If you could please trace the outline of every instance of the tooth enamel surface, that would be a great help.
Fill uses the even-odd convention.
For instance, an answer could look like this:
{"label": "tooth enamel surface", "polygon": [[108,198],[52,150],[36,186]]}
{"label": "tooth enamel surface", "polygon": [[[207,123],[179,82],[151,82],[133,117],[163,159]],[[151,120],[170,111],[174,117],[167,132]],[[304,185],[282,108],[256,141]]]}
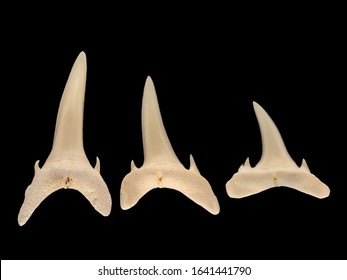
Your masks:
{"label": "tooth enamel surface", "polygon": [[56,124],[52,150],[45,163],[41,169],[37,160],[34,167],[35,173],[32,182],[25,191],[25,198],[18,215],[18,222],[21,226],[25,224],[35,210],[45,198],[54,192],[60,189],[73,189],[78,191],[83,194],[100,214],[107,216],[110,214],[112,201],[107,187],[99,172],[100,170],[100,163],[97,157],[95,169],[91,166],[88,160],[83,147],[83,116],[84,100],[86,77],[86,56],[82,51],[77,58],[72,68],[61,99]]}
{"label": "tooth enamel surface", "polygon": [[208,211],[213,214],[218,214],[220,210],[218,201],[212,190],[211,186],[205,178],[201,176],[192,156],[190,157],[191,169],[186,169],[179,161],[172,147],[165,130],[162,120],[154,85],[150,77],[148,77],[145,84],[142,105],[142,128],[144,155],[144,165],[138,169],[132,161],[131,166],[131,172],[125,176],[121,184],[120,199],[121,208],[125,210],[134,206],[146,193],[155,188],[168,188],[177,190]]}
{"label": "tooth enamel surface", "polygon": [[252,102],[260,128],[262,139],[262,156],[258,164],[252,168],[247,157],[246,161],[227,183],[226,188],[228,195],[233,198],[240,198],[252,195],[274,187],[283,186],[295,189],[304,193],[320,198],[328,197],[330,193],[330,189],[314,175],[310,171],[308,165],[304,159],[300,168],[297,166],[288,153],[281,136],[277,128],[271,118],[259,104]]}

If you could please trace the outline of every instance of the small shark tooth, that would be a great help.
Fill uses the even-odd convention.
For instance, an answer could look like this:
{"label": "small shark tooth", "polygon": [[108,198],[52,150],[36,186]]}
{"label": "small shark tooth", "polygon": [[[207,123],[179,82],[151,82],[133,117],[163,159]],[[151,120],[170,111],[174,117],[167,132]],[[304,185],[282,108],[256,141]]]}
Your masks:
{"label": "small shark tooth", "polygon": [[31,184],[26,188],[24,201],[20,209],[18,217],[18,222],[20,226],[24,225],[38,206],[47,196],[60,189],[74,189],[82,193],[89,201],[96,210],[104,216],[109,216],[111,209],[111,196],[105,183],[100,174],[100,163],[97,157],[95,169],[91,166],[85,153],[83,145],[83,118],[86,76],[86,56],[84,52],[81,52],[76,59],[69,76],[60,102],[56,123],[55,131],[52,149],[44,165],[40,168],[37,160],[34,167],[35,174]]}
{"label": "small shark tooth", "polygon": [[146,193],[155,188],[168,188],[176,190],[182,193],[212,214],[218,214],[220,210],[218,201],[212,190],[211,186],[205,178],[201,176],[192,156],[190,156],[190,169],[188,170],[184,167],[178,159],[172,147],[165,130],[161,116],[155,89],[152,79],[147,77],[144,90],[142,105],[142,128],[144,155],[144,162],[142,168],[137,168],[132,160],[131,165],[131,172],[125,176],[121,184],[120,197],[120,205],[123,210],[129,209],[137,203]]}
{"label": "small shark tooth", "polygon": [[303,159],[301,167],[298,167],[287,151],[279,131],[270,117],[262,107],[254,101],[253,105],[260,129],[262,141],[262,157],[256,166],[252,168],[247,157],[246,161],[226,184],[226,189],[229,196],[233,198],[241,198],[255,194],[273,187],[284,186],[295,189],[304,193],[320,198],[328,197],[330,193],[330,189],[315,176],[311,173],[305,160]]}

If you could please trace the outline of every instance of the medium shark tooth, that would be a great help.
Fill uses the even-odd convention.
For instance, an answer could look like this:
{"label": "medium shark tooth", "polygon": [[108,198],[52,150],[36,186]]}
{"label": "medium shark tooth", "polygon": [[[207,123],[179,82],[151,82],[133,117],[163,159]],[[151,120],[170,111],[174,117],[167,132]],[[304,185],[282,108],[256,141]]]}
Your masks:
{"label": "medium shark tooth", "polygon": [[125,176],[121,184],[120,197],[120,205],[123,210],[129,209],[137,203],[146,193],[155,188],[168,188],[176,190],[182,193],[212,214],[218,214],[220,210],[218,201],[212,190],[211,186],[205,178],[201,176],[192,156],[190,154],[190,169],[188,170],[184,167],[178,159],[171,145],[165,130],[162,120],[155,89],[152,79],[147,77],[144,89],[142,104],[142,128],[144,155],[144,162],[142,168],[137,168],[132,160],[131,165],[131,172]]}
{"label": "medium shark tooth", "polygon": [[18,217],[18,222],[20,226],[24,225],[38,206],[47,196],[60,189],[74,189],[80,192],[87,198],[94,208],[104,216],[109,216],[111,209],[111,196],[105,183],[100,174],[100,163],[97,157],[95,169],[91,166],[85,153],[83,145],[83,117],[86,77],[86,56],[84,52],[81,52],[76,59],[69,76],[61,99],[57,117],[54,137],[52,149],[44,165],[40,169],[38,160],[35,164],[35,174],[31,184],[26,188],[24,201],[20,209]]}
{"label": "medium shark tooth", "polygon": [[315,176],[310,171],[305,160],[303,159],[301,167],[298,167],[289,154],[286,148],[279,131],[270,117],[262,107],[254,101],[253,105],[261,132],[262,144],[262,157],[256,166],[252,168],[247,157],[245,164],[241,165],[239,169],[227,183],[226,188],[228,195],[233,198],[241,198],[255,194],[273,187],[284,186],[295,189],[304,193],[320,198],[328,197],[330,193],[330,189]]}

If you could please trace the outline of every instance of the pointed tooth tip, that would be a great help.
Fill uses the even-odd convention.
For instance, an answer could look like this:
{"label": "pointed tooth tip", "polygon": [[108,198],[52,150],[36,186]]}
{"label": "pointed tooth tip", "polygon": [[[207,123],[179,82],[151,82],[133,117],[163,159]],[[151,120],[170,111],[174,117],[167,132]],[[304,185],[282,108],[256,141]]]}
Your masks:
{"label": "pointed tooth tip", "polygon": [[302,163],[300,167],[300,168],[309,172],[310,172],[310,170],[307,163],[305,159],[303,157],[302,162]]}
{"label": "pointed tooth tip", "polygon": [[155,92],[155,89],[153,81],[150,76],[148,76],[145,82],[144,92],[144,96],[147,93]]}
{"label": "pointed tooth tip", "polygon": [[261,107],[263,106],[261,106],[256,102],[254,101],[252,102],[254,110],[256,113],[262,110],[262,111],[266,111]]}
{"label": "pointed tooth tip", "polygon": [[94,169],[99,173],[100,173],[100,161],[98,157],[96,157],[96,161]]}
{"label": "pointed tooth tip", "polygon": [[273,125],[276,129],[277,131],[277,126],[275,124],[272,119],[264,108],[260,105],[257,102],[253,101],[253,106],[256,117],[258,121],[258,123],[260,122],[262,123],[263,121],[261,120],[270,119],[271,123],[273,123]]}
{"label": "pointed tooth tip", "polygon": [[80,59],[86,60],[86,53],[83,51],[81,51],[78,56],[77,58]]}
{"label": "pointed tooth tip", "polygon": [[192,155],[191,153],[189,158],[190,160],[190,165],[189,170],[192,170],[200,174],[199,170],[198,169],[195,161]]}
{"label": "pointed tooth tip", "polygon": [[240,171],[245,168],[252,168],[249,161],[249,157],[248,156],[243,164],[242,163],[238,170],[239,171]]}
{"label": "pointed tooth tip", "polygon": [[131,171],[137,170],[138,169],[133,160],[132,159],[130,166],[131,164]]}
{"label": "pointed tooth tip", "polygon": [[34,169],[35,173],[39,171],[40,169],[39,164],[39,160],[37,160],[34,165]]}
{"label": "pointed tooth tip", "polygon": [[73,70],[74,69],[79,69],[79,71],[85,71],[86,68],[87,70],[87,62],[86,55],[83,51],[81,52],[80,52],[75,60],[74,64],[71,70],[72,72]]}
{"label": "pointed tooth tip", "polygon": [[154,84],[152,78],[149,76],[147,76],[145,83],[145,87],[149,86],[153,86]]}
{"label": "pointed tooth tip", "polygon": [[75,60],[71,69],[69,78],[67,82],[71,79],[71,75],[77,75],[72,73],[81,73],[86,72],[87,66],[87,62],[86,55],[83,51],[79,53]]}
{"label": "pointed tooth tip", "polygon": [[81,51],[78,55],[76,59],[76,62],[86,64],[86,55],[84,51]]}
{"label": "pointed tooth tip", "polygon": [[259,123],[259,119],[262,115],[262,111],[264,111],[264,110],[259,104],[254,101],[253,102],[253,108],[258,121]]}

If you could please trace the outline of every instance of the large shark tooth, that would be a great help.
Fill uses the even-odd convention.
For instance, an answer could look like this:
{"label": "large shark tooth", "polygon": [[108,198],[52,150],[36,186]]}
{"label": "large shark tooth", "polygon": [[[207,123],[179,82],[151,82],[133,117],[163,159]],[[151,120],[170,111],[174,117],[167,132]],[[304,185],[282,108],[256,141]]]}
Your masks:
{"label": "large shark tooth", "polygon": [[226,184],[226,189],[229,196],[233,198],[241,198],[255,194],[273,187],[284,186],[295,189],[304,193],[320,198],[324,198],[330,195],[330,189],[315,176],[310,171],[305,160],[302,160],[302,165],[298,167],[287,151],[279,131],[270,117],[262,107],[254,101],[253,105],[261,132],[262,144],[262,157],[256,166],[252,168],[247,157],[246,161]]}
{"label": "large shark tooth", "polygon": [[69,76],[60,102],[56,123],[55,131],[52,149],[47,159],[41,169],[37,160],[35,164],[35,174],[31,184],[26,188],[24,201],[19,211],[18,220],[19,225],[24,225],[38,206],[47,196],[60,189],[74,189],[82,193],[89,201],[96,210],[104,216],[109,216],[111,209],[111,197],[106,184],[100,174],[100,163],[97,157],[95,169],[92,167],[85,153],[83,145],[83,118],[86,76],[86,56],[84,52],[81,52],[76,59]]}
{"label": "large shark tooth", "polygon": [[125,176],[121,184],[120,197],[120,205],[123,210],[129,209],[137,203],[146,193],[155,188],[168,188],[176,190],[180,192],[208,211],[213,214],[218,214],[220,210],[218,201],[212,190],[211,186],[205,178],[201,176],[192,156],[190,156],[190,166],[189,170],[184,167],[178,159],[171,145],[165,130],[162,120],[155,89],[152,79],[147,77],[144,89],[142,104],[142,130],[144,154],[144,162],[142,168],[137,168],[132,160],[131,165],[131,172]]}

